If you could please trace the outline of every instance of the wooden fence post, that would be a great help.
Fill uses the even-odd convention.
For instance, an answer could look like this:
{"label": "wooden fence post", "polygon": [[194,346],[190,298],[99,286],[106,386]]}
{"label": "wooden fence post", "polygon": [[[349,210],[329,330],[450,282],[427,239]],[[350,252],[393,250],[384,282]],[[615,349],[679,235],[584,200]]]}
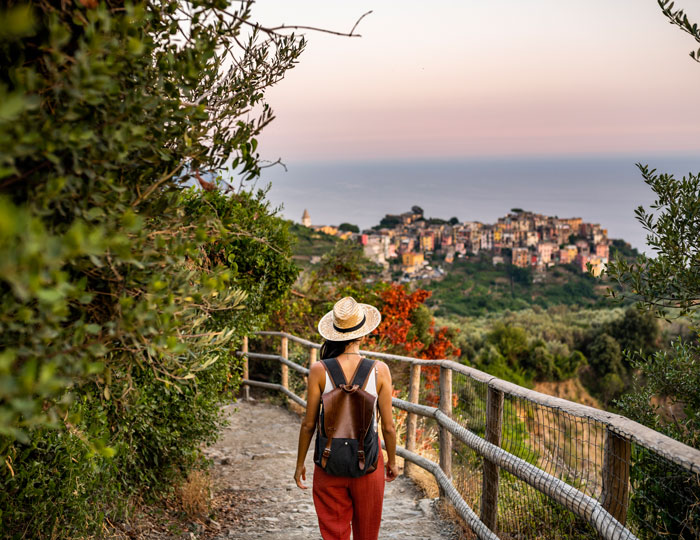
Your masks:
{"label": "wooden fence post", "polygon": [[[445,427],[440,426],[439,432],[440,454],[440,467],[451,482],[452,479],[452,435]],[[440,367],[440,392],[439,409],[451,418],[452,416],[452,371],[448,368]],[[444,493],[441,488],[441,497],[444,497]]]}
{"label": "wooden fence post", "polygon": [[[497,524],[499,479],[499,466],[484,457],[483,468],[481,512],[480,519],[491,531],[496,531]],[[504,393],[489,386],[487,397],[485,440],[497,446],[501,446]]]}
{"label": "wooden fence post", "polygon": [[[411,366],[411,374],[410,379],[409,394],[408,398],[409,402],[417,404],[419,400],[421,369],[420,364],[414,363]],[[417,423],[417,414],[408,412],[406,422],[406,439],[405,446],[408,451],[415,452]],[[417,466],[408,461],[404,461],[404,475],[409,475],[415,471]]]}
{"label": "wooden fence post", "polygon": [[[289,369],[286,364],[281,364],[281,384],[285,389],[289,389],[289,384],[288,375]],[[281,355],[284,359],[288,359],[288,339],[286,336],[281,338]],[[288,402],[287,397],[284,401]]]}
{"label": "wooden fence post", "polygon": [[[312,346],[309,351],[309,369],[311,369],[317,360],[317,350]],[[304,376],[305,389],[304,390],[304,399],[307,400],[308,398],[308,376]]]}
{"label": "wooden fence post", "polygon": [[605,439],[603,473],[602,480],[603,484],[601,497],[603,506],[616,520],[625,526],[627,514],[629,489],[629,470],[631,458],[631,441],[607,428]]}
{"label": "wooden fence post", "polygon": [[[249,379],[249,362],[247,354],[249,351],[248,337],[246,335],[243,339],[242,347],[243,359],[243,379]],[[249,391],[250,389],[248,384],[243,385],[244,399],[245,401],[249,401],[250,397]]]}

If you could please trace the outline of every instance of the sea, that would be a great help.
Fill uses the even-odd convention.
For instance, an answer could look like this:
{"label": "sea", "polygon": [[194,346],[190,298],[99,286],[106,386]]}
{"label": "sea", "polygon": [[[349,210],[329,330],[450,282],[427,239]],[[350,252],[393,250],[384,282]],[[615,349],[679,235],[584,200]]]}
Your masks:
{"label": "sea", "polygon": [[653,256],[647,245],[646,234],[633,213],[639,205],[649,208],[655,195],[643,179],[635,163],[645,164],[661,173],[669,173],[681,178],[689,173],[700,174],[700,152],[698,155],[664,156],[625,155],[621,156],[536,157],[459,159],[343,161],[333,162],[291,162],[263,169],[263,175],[250,188],[268,187],[268,200],[286,218],[299,223],[306,208],[314,225],[337,225],[343,222],[353,223],[364,229],[377,225],[385,214],[396,214],[408,211],[416,204],[422,208],[426,217],[493,223],[514,208],[560,217],[581,217],[585,222],[598,223],[608,230],[609,238],[622,238],[641,251]]}

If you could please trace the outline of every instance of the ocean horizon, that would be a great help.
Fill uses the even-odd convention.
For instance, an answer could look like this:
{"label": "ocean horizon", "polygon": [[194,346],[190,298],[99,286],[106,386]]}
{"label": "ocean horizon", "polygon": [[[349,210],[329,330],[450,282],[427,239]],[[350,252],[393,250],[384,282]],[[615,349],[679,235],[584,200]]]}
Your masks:
{"label": "ocean horizon", "polygon": [[255,187],[269,187],[268,198],[286,219],[300,222],[303,211],[308,210],[313,224],[335,225],[348,221],[364,229],[377,225],[385,214],[396,214],[407,211],[414,205],[422,207],[426,217],[493,223],[514,208],[560,217],[581,217],[585,222],[600,223],[610,238],[621,238],[640,250],[652,254],[646,244],[646,233],[635,219],[634,210],[641,205],[648,208],[655,196],[634,164],[640,162],[661,173],[672,173],[677,177],[700,172],[700,154],[676,156],[602,156],[481,158],[413,160],[383,160],[289,163],[264,169]]}

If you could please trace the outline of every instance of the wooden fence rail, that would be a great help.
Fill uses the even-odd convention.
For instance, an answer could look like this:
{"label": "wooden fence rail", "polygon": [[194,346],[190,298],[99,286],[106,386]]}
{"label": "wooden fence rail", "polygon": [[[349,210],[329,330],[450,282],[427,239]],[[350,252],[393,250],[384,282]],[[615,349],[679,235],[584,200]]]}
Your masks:
{"label": "wooden fence rail", "polygon": [[[692,473],[700,473],[700,452],[624,417],[536,392],[496,378],[473,368],[448,360],[422,360],[409,357],[369,351],[359,351],[366,356],[411,363],[411,371],[408,401],[392,398],[393,406],[407,412],[405,448],[397,447],[397,454],[406,460],[406,472],[411,464],[426,469],[434,475],[439,487],[441,496],[449,500],[459,514],[480,539],[496,539],[500,470],[506,471],[544,495],[557,502],[592,526],[602,538],[631,540],[637,537],[625,526],[629,494],[629,471],[631,442],[653,451]],[[602,423],[606,430],[602,479],[602,494],[599,500],[584,493],[575,487],[501,448],[504,397],[525,399],[529,402],[574,416]],[[315,363],[319,344],[281,332],[261,332],[257,334],[281,337],[280,355],[249,352],[247,337],[239,354],[244,357],[244,397],[250,385],[278,391],[305,408],[306,402],[290,390],[288,372],[290,368],[304,376],[308,375],[310,369],[289,360],[288,343],[292,341],[309,348],[309,367]],[[486,423],[484,439],[452,419],[452,372],[460,373],[487,386]],[[476,515],[459,493],[452,481],[452,441],[453,437],[484,458],[480,516]],[[417,420],[418,416],[435,419],[439,428],[439,465],[415,453]],[[422,366],[440,366],[440,394],[438,408],[418,404]],[[250,380],[248,358],[278,361],[281,365],[281,384]]]}

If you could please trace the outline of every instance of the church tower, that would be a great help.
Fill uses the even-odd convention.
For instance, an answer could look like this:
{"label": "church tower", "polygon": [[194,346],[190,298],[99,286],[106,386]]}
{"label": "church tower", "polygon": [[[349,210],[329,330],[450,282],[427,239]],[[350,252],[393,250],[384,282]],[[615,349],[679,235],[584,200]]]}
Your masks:
{"label": "church tower", "polygon": [[302,224],[306,227],[311,227],[311,221],[310,216],[307,209],[305,209],[303,213],[302,220]]}

